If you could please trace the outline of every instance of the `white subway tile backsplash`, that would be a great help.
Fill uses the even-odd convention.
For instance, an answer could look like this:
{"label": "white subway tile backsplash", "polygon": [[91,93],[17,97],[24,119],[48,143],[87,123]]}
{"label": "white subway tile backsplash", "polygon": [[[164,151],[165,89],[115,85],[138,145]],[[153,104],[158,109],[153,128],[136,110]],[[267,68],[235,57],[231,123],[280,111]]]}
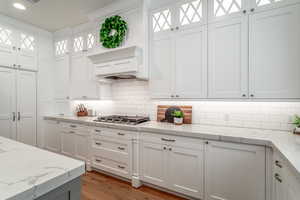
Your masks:
{"label": "white subway tile backsplash", "polygon": [[197,124],[216,125],[264,129],[285,130],[290,130],[293,128],[290,123],[294,114],[300,114],[300,102],[229,102],[185,101],[172,101],[168,100],[164,101],[154,100],[150,99],[150,93],[148,83],[145,81],[129,80],[116,81],[112,86],[112,101],[96,101],[91,104],[87,103],[91,107],[97,110],[97,112],[104,115],[107,114],[143,115],[150,116],[151,120],[156,120],[156,113],[157,105],[193,105],[193,123]]}

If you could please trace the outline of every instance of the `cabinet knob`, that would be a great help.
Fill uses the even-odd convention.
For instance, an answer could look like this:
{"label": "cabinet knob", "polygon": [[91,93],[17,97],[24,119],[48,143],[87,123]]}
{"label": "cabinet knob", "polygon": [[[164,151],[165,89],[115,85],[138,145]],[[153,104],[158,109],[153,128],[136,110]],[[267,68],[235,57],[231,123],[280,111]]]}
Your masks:
{"label": "cabinet knob", "polygon": [[177,95],[176,94],[176,98],[179,98],[181,96]]}
{"label": "cabinet knob", "polygon": [[169,148],[169,151],[172,151],[172,148]]}
{"label": "cabinet knob", "polygon": [[71,98],[68,96],[65,98],[68,100]]}
{"label": "cabinet knob", "polygon": [[163,150],[166,150],[168,148],[164,147],[163,146]]}
{"label": "cabinet knob", "polygon": [[249,11],[254,12],[255,10],[255,8],[253,8]]}
{"label": "cabinet knob", "polygon": [[18,65],[18,68],[21,68],[21,65]]}
{"label": "cabinet knob", "polygon": [[171,95],[171,98],[174,98],[174,95]]}
{"label": "cabinet knob", "polygon": [[207,142],[206,140],[205,144],[209,144],[208,140]]}
{"label": "cabinet knob", "polygon": [[19,51],[22,49],[19,47],[18,50]]}
{"label": "cabinet knob", "polygon": [[254,94],[251,94],[250,97],[254,97]]}
{"label": "cabinet knob", "polygon": [[177,25],[176,30],[179,30],[179,27]]}
{"label": "cabinet knob", "polygon": [[275,165],[280,168],[282,168],[283,167],[277,159],[275,162]]}
{"label": "cabinet knob", "polygon": [[281,179],[279,174],[277,173],[275,174],[275,178],[278,182],[282,183],[282,179]]}
{"label": "cabinet knob", "polygon": [[242,97],[246,97],[246,94],[243,94]]}
{"label": "cabinet knob", "polygon": [[96,159],[96,162],[100,163],[101,161],[102,163],[102,160]]}
{"label": "cabinet knob", "polygon": [[174,31],[174,28],[169,29],[172,31]]}
{"label": "cabinet knob", "polygon": [[248,12],[245,10],[243,10],[243,14],[246,14]]}

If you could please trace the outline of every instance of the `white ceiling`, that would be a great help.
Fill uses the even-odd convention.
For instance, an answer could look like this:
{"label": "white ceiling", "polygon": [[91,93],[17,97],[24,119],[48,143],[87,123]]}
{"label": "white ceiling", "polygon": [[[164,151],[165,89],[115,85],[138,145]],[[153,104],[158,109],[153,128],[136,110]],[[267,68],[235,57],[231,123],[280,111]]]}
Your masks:
{"label": "white ceiling", "polygon": [[[88,17],[87,14],[92,11],[96,10],[107,5],[116,0],[39,0],[41,1],[33,5],[25,0],[0,0],[0,13],[17,19],[34,25],[49,31],[55,31],[67,27],[69,27],[84,23],[88,21]],[[11,5],[15,2],[21,2],[28,7],[26,11],[17,10]]]}

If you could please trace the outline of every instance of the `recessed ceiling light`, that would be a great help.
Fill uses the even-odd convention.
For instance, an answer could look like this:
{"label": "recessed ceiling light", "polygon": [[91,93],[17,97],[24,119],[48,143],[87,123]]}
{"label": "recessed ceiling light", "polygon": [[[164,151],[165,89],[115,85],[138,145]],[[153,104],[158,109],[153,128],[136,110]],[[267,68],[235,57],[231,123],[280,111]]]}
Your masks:
{"label": "recessed ceiling light", "polygon": [[19,3],[14,3],[13,6],[18,9],[21,10],[26,10],[26,8],[23,4]]}

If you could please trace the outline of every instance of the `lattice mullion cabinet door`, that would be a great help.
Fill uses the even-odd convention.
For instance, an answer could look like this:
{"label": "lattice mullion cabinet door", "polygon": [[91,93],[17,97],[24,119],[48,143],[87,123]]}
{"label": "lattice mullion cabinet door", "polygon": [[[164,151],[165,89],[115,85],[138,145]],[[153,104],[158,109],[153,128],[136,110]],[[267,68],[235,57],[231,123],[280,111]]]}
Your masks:
{"label": "lattice mullion cabinet door", "polygon": [[278,8],[293,4],[300,3],[300,0],[250,0],[250,13],[263,11],[271,9]]}
{"label": "lattice mullion cabinet door", "polygon": [[176,6],[176,10],[175,15],[176,13],[175,22],[176,20],[176,25],[175,29],[177,30],[179,29],[197,26],[207,24],[207,0],[182,0],[178,2]]}
{"label": "lattice mullion cabinet door", "polygon": [[86,42],[86,35],[85,33],[81,33],[81,34],[74,35],[72,39],[71,45],[72,45],[71,47],[72,51],[71,51],[73,55],[79,55],[84,53],[86,49],[85,40]]}
{"label": "lattice mullion cabinet door", "polygon": [[223,20],[230,19],[238,17],[242,17],[246,15],[250,12],[249,5],[249,0],[211,0],[209,1],[208,2],[208,23],[212,23],[217,22]]}
{"label": "lattice mullion cabinet door", "polygon": [[17,67],[21,69],[36,71],[38,70],[37,61],[38,52],[37,47],[38,49],[37,36],[35,35],[36,34],[19,31],[18,34],[17,39],[18,37],[18,42],[17,55],[18,53],[17,60]]}
{"label": "lattice mullion cabinet door", "polygon": [[174,22],[174,7],[172,6],[168,6],[163,8],[157,9],[152,11],[149,17],[150,25],[150,35],[152,39],[158,36],[159,37],[163,35],[167,35],[175,31]]}
{"label": "lattice mullion cabinet door", "polygon": [[86,38],[85,41],[85,49],[89,52],[93,51],[93,50],[96,46],[96,42],[98,41],[97,36],[97,35],[96,31],[90,31],[86,33],[85,38]]}
{"label": "lattice mullion cabinet door", "polygon": [[0,66],[10,67],[14,68],[16,64],[16,42],[17,40],[15,34],[16,36],[15,30],[11,27],[0,24]]}

